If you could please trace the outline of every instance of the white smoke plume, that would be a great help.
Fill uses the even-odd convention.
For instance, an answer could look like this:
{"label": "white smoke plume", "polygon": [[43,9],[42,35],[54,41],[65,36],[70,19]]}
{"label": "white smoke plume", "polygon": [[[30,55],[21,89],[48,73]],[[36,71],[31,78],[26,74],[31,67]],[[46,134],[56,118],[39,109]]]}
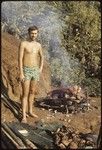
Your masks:
{"label": "white smoke plume", "polygon": [[3,19],[4,15],[7,19],[8,26],[9,25],[13,25],[20,30],[20,36],[24,36],[27,35],[27,31],[29,27],[30,26],[34,25],[38,26],[39,30],[39,39],[42,45],[45,50],[45,54],[46,59],[48,59],[51,69],[52,75],[52,79],[55,80],[59,80],[62,84],[63,85],[67,84],[74,83],[72,73],[73,72],[77,73],[76,72],[75,68],[77,69],[79,66],[79,64],[76,59],[76,61],[71,59],[68,53],[62,44],[62,27],[64,27],[64,23],[60,18],[61,11],[55,8],[51,5],[49,4],[45,1],[20,1],[14,2],[11,1],[7,2],[3,2],[2,5],[1,14]]}

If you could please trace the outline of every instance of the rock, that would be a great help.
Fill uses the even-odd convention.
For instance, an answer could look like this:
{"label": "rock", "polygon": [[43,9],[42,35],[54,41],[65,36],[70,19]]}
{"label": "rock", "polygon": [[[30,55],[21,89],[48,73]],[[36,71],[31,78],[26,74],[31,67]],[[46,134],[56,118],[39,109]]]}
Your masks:
{"label": "rock", "polygon": [[71,101],[67,101],[67,105],[71,106],[73,102]]}
{"label": "rock", "polygon": [[65,145],[62,143],[61,142],[58,146],[62,149],[66,149]]}
{"label": "rock", "polygon": [[76,97],[73,96],[69,98],[72,100],[76,100]]}
{"label": "rock", "polygon": [[75,107],[73,106],[69,106],[68,108],[69,112],[71,112],[75,110]]}
{"label": "rock", "polygon": [[61,131],[60,130],[59,135],[62,137],[64,137],[65,134]]}
{"label": "rock", "polygon": [[80,144],[79,142],[80,147],[85,145],[86,141],[86,140],[81,139]]}
{"label": "rock", "polygon": [[69,142],[72,142],[72,139],[68,139]]}
{"label": "rock", "polygon": [[78,99],[75,101],[78,103],[80,103],[80,100]]}
{"label": "rock", "polygon": [[63,138],[62,143],[63,144],[66,146],[68,146],[71,141],[67,140],[64,140]]}
{"label": "rock", "polygon": [[86,146],[85,149],[93,149],[93,147],[91,146]]}
{"label": "rock", "polygon": [[86,140],[92,142],[93,142],[93,141],[92,137],[86,137]]}
{"label": "rock", "polygon": [[55,137],[55,144],[58,145],[61,139],[59,136],[59,135],[56,134]]}
{"label": "rock", "polygon": [[57,110],[55,110],[54,113],[57,113]]}
{"label": "rock", "polygon": [[69,148],[72,149],[77,149],[78,147],[77,143],[73,142],[72,141],[69,145]]}
{"label": "rock", "polygon": [[66,114],[66,117],[69,117],[69,114]]}
{"label": "rock", "polygon": [[78,147],[80,148],[84,148],[85,147],[85,143],[83,143],[79,142]]}
{"label": "rock", "polygon": [[73,137],[73,141],[76,143],[79,143],[80,142],[80,138],[78,137]]}
{"label": "rock", "polygon": [[71,120],[70,118],[67,122],[69,123]]}
{"label": "rock", "polygon": [[56,132],[57,134],[60,130],[60,129],[59,127]]}
{"label": "rock", "polygon": [[77,130],[76,129],[75,134],[79,134],[79,130]]}
{"label": "rock", "polygon": [[52,109],[49,109],[47,110],[52,111]]}
{"label": "rock", "polygon": [[77,135],[74,133],[72,133],[72,137],[75,137]]}
{"label": "rock", "polygon": [[65,94],[65,98],[67,98],[67,99],[71,97],[67,94]]}
{"label": "rock", "polygon": [[67,120],[68,119],[64,119],[65,123]]}

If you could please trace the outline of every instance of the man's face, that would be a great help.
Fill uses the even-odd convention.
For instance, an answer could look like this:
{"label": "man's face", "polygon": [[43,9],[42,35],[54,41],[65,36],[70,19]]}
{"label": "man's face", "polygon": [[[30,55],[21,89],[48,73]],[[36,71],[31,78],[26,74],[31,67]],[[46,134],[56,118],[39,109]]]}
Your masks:
{"label": "man's face", "polygon": [[38,30],[32,30],[31,32],[30,30],[29,36],[32,41],[33,41],[37,38],[38,32]]}

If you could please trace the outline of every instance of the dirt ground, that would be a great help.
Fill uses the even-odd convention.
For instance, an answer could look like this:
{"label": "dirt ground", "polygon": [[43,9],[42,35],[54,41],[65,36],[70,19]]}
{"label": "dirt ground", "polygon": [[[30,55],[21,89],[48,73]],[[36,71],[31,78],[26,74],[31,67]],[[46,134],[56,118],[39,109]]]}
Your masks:
{"label": "dirt ground", "polygon": [[[94,133],[98,134],[100,125],[101,123],[101,98],[91,98],[91,102],[90,103],[92,107],[93,108],[89,110],[84,113],[81,112],[76,114],[67,114],[63,112],[56,112],[51,110],[47,110],[43,108],[40,108],[33,106],[33,109],[34,113],[38,115],[38,118],[34,118],[30,117],[27,118],[27,123],[31,125],[35,125],[33,124],[38,121],[47,122],[60,122],[67,126],[72,126],[74,129],[84,133],[94,132]],[[14,116],[13,112],[8,108],[3,105],[5,104],[2,104],[1,111],[1,120],[3,121],[10,122],[14,121],[19,122],[20,120]],[[21,101],[17,102],[20,103],[20,102]]]}

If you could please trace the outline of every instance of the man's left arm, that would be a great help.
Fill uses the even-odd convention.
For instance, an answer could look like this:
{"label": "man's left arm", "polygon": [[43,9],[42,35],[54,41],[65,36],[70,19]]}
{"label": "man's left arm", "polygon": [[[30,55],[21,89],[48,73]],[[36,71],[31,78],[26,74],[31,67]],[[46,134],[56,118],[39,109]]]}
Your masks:
{"label": "man's left arm", "polygon": [[40,67],[40,72],[42,72],[44,60],[44,58],[41,45],[40,44],[39,54],[40,52],[40,57],[41,61],[39,62],[41,62]]}

